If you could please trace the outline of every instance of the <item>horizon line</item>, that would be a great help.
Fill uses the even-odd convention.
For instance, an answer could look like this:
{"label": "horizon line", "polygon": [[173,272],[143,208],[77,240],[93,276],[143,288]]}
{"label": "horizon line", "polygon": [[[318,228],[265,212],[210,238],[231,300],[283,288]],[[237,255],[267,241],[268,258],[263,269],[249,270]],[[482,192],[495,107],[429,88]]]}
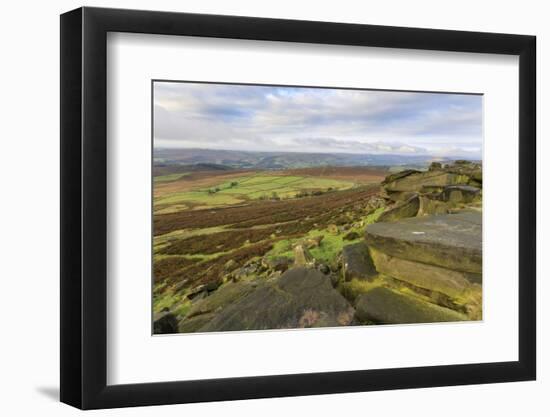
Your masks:
{"label": "horizon line", "polygon": [[[153,145],[153,151],[160,150],[187,150],[210,151],[224,151],[233,152],[256,153],[274,153],[297,154],[317,154],[328,155],[332,154],[351,155],[363,155],[386,156],[419,157],[429,157],[452,158],[452,156],[440,155],[436,153],[380,153],[358,152],[356,153],[352,152],[332,151],[328,152],[316,151],[301,151],[269,150],[270,151],[262,150],[243,150],[239,149],[217,148],[183,147],[185,146],[175,147],[165,147],[167,146],[158,147]],[[454,156],[459,156],[463,159],[481,159],[481,155],[477,156],[471,155],[467,157],[464,156],[459,153]]]}

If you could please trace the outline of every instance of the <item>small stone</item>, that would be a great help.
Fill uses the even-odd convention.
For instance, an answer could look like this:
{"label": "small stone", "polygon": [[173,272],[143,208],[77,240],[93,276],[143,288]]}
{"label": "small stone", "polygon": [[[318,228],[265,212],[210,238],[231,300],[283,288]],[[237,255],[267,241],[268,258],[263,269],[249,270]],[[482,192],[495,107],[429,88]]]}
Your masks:
{"label": "small stone", "polygon": [[318,235],[318,236],[307,238],[303,242],[308,249],[319,247],[324,237],[324,235]]}
{"label": "small stone", "polygon": [[322,263],[318,265],[318,270],[324,274],[329,274],[331,271],[329,266],[323,263]]}
{"label": "small stone", "polygon": [[224,270],[227,272],[229,272],[233,270],[238,266],[236,262],[232,259],[229,259],[224,265]]}
{"label": "small stone", "polygon": [[343,237],[343,240],[354,240],[359,238],[360,237],[359,233],[355,232],[356,231],[352,231],[348,233]]}
{"label": "small stone", "polygon": [[327,226],[327,231],[332,234],[335,235],[339,234],[339,230],[337,225],[335,224],[331,224]]}
{"label": "small stone", "polygon": [[202,284],[201,284],[189,290],[189,292],[187,294],[187,298],[190,300],[192,300],[198,296],[202,293],[206,293],[206,295],[208,291],[206,285]]}
{"label": "small stone", "polygon": [[299,244],[294,247],[294,265],[297,266],[307,267],[308,266],[313,266],[315,262],[313,258],[307,249],[307,248]]}
{"label": "small stone", "polygon": [[233,278],[235,281],[239,281],[250,278],[250,277],[254,277],[257,275],[259,268],[260,270],[260,265],[254,262],[237,269],[232,273]]}
{"label": "small stone", "polygon": [[283,272],[287,270],[292,263],[291,259],[284,257],[277,257],[273,258],[262,258],[262,265],[266,270]]}

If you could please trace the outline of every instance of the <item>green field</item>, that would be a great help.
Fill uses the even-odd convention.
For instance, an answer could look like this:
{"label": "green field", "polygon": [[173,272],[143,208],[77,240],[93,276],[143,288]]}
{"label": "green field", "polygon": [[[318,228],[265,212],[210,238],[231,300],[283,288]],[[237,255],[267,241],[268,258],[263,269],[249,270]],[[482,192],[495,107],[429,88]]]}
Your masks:
{"label": "green field", "polygon": [[175,181],[187,175],[189,175],[189,173],[174,173],[176,174],[172,174],[157,176],[154,177],[154,183],[158,183]]}
{"label": "green field", "polygon": [[[315,191],[342,190],[354,187],[354,182],[324,178],[319,178],[304,176],[280,175],[272,175],[258,174],[244,177],[221,183],[211,187],[189,191],[178,192],[155,199],[155,206],[162,206],[187,203],[202,206],[224,206],[237,204],[256,199],[276,199],[293,198],[299,193]],[[178,174],[159,177],[158,182],[175,180]]]}

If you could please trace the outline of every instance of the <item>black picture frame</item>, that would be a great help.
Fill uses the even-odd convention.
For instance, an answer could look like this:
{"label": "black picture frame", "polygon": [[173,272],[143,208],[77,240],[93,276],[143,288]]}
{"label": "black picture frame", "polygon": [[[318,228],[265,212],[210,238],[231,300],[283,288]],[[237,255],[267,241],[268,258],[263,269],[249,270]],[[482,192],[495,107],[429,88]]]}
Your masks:
{"label": "black picture frame", "polygon": [[[82,409],[89,409],[321,394],[534,380],[536,376],[536,63],[536,38],[531,36],[288,20],[227,16],[95,8],[83,7],[61,15],[61,307],[61,401]],[[106,272],[107,216],[107,180],[106,42],[108,32],[120,32],[276,41],[500,54],[519,56],[519,291],[519,361],[505,362],[265,376],[107,386],[107,276]]]}

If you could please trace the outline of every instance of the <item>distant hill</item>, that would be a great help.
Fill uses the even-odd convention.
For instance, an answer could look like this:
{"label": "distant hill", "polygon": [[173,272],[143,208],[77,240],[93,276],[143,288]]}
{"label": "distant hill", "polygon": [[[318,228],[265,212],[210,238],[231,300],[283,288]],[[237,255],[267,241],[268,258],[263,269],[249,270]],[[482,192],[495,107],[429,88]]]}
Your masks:
{"label": "distant hill", "polygon": [[423,167],[434,161],[444,162],[464,158],[438,157],[430,155],[357,154],[343,153],[306,153],[284,152],[254,152],[227,150],[193,149],[176,149],[160,148],[154,150],[154,167],[180,165],[193,166],[197,169],[219,170],[232,168],[245,169],[261,169],[272,170],[294,168],[304,168],[322,166],[382,166],[386,167],[399,166],[416,166]]}
{"label": "distant hill", "polygon": [[155,176],[182,173],[192,172],[209,171],[207,172],[218,171],[222,172],[224,171],[233,170],[234,168],[230,166],[211,163],[183,164],[177,163],[154,163],[153,175]]}

